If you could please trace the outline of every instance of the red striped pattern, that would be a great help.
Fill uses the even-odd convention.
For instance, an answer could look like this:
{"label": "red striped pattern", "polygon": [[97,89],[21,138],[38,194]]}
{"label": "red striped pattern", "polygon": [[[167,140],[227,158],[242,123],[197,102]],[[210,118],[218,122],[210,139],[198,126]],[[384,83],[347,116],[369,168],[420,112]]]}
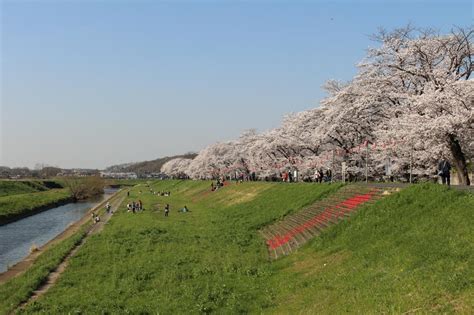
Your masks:
{"label": "red striped pattern", "polygon": [[326,208],[320,213],[303,223],[292,229],[283,235],[278,235],[267,241],[268,248],[273,250],[286,244],[289,242],[299,234],[316,226],[327,226],[333,221],[343,217],[348,213],[352,211],[359,206],[372,199],[374,193],[373,191],[368,193],[354,196],[336,204],[335,206]]}

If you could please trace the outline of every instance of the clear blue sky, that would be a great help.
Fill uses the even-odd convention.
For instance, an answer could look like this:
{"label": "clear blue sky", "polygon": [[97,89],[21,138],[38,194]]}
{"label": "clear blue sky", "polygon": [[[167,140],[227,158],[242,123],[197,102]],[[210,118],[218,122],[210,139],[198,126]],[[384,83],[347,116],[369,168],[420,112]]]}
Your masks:
{"label": "clear blue sky", "polygon": [[411,23],[420,27],[433,27],[445,33],[454,25],[467,26],[473,24],[473,6],[471,0],[421,1],[248,1],[243,2],[193,1],[69,1],[3,1],[1,8],[1,128],[0,165],[33,167],[37,162],[64,167],[88,167],[101,168],[115,163],[153,159],[161,156],[194,151],[214,142],[236,138],[244,129],[255,128],[262,130],[278,126],[284,114],[315,107],[324,94],[320,86],[328,79],[350,80],[356,71],[355,66],[365,54],[365,48],[375,45],[368,37],[380,26],[390,29]]}

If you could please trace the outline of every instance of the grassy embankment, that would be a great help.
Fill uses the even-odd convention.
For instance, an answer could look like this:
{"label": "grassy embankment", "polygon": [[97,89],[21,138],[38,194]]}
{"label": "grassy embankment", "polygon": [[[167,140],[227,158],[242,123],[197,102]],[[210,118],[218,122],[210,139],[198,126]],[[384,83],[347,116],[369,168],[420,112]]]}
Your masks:
{"label": "grassy embankment", "polygon": [[21,194],[37,192],[44,191],[48,190],[52,188],[62,188],[61,184],[57,182],[53,181],[31,180],[11,181],[13,180],[0,180],[0,198],[5,196]]}
{"label": "grassy embankment", "polygon": [[[432,185],[415,186],[362,209],[349,220],[331,228],[294,254],[272,263],[268,259],[265,245],[257,232],[259,228],[326,195],[338,187],[329,185],[252,183],[231,186],[214,193],[208,193],[208,183],[163,181],[152,184],[155,190],[172,190],[171,198],[153,196],[143,186],[133,189],[130,200],[143,199],[146,209],[143,213],[134,214],[122,212],[115,216],[101,234],[93,236],[73,259],[58,283],[41,299],[28,307],[27,312],[62,313],[72,312],[97,313],[106,310],[111,313],[191,313],[215,311],[221,313],[254,312],[282,313],[401,312],[412,311],[473,312],[474,290],[474,196]],[[169,218],[164,218],[162,210],[165,201],[173,206]],[[184,214],[175,211],[186,204],[192,212]]]}
{"label": "grassy embankment", "polygon": [[422,185],[412,187],[381,201],[376,205],[363,208],[354,218],[330,229],[298,254],[279,261],[276,265],[278,272],[273,282],[276,287],[291,275],[292,280],[275,301],[275,312],[291,313],[303,309],[308,312],[339,313],[345,312],[358,313],[377,313],[434,312],[445,313],[458,312],[472,315],[474,311],[474,227],[474,195],[445,188],[439,185]]}
{"label": "grassy embankment", "polygon": [[71,199],[71,195],[67,189],[50,187],[60,187],[58,183],[47,181],[0,181],[0,225],[7,223],[42,209],[45,209],[54,205],[64,203]]}

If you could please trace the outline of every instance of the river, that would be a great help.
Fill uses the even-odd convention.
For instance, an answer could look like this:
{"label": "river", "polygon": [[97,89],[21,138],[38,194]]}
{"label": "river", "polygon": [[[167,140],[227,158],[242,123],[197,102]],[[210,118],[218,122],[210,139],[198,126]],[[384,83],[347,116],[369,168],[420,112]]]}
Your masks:
{"label": "river", "polygon": [[48,242],[60,234],[71,224],[79,220],[93,207],[97,205],[104,200],[117,191],[116,189],[106,189],[103,196],[93,200],[68,204],[51,209],[2,226],[0,226],[0,273],[6,271],[8,267],[13,265],[25,258],[29,253],[32,246],[40,247]]}

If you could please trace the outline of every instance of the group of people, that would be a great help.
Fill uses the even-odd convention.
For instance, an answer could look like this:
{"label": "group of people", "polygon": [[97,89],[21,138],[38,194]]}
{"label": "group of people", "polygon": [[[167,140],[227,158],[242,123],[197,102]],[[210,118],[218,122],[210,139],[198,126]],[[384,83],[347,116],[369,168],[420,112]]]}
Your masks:
{"label": "group of people", "polygon": [[215,185],[214,182],[211,182],[211,191],[215,191],[220,188],[224,186],[225,182],[225,178],[218,178]]}
{"label": "group of people", "polygon": [[144,210],[142,201],[140,200],[136,201],[138,202],[132,201],[132,202],[127,204],[127,212],[130,212],[135,213],[139,211],[143,211]]}
{"label": "group of people", "polygon": [[279,178],[284,182],[297,182],[302,180],[305,181],[313,181],[319,183],[326,182],[330,182],[332,178],[332,171],[329,169],[325,171],[321,168],[321,169],[315,171],[314,176],[312,179],[310,177],[306,176],[300,179],[300,175],[297,169],[292,171],[290,170],[282,172],[281,171]]}
{"label": "group of people", "polygon": [[171,192],[169,191],[162,191],[158,192],[154,191],[151,187],[150,189],[150,193],[154,195],[162,196],[166,196],[167,197],[171,196]]}
{"label": "group of people", "polygon": [[95,224],[99,222],[100,222],[100,216],[94,212],[92,212],[92,222]]}
{"label": "group of people", "polygon": [[[169,216],[170,210],[170,205],[168,204],[166,204],[164,208],[164,216],[167,217]],[[190,212],[189,208],[186,205],[182,208],[181,208],[179,212],[184,213]]]}
{"label": "group of people", "polygon": [[236,172],[235,177],[236,181],[241,183],[245,181],[257,181],[257,177],[255,172],[248,172],[250,173],[245,173],[237,174]]}
{"label": "group of people", "polygon": [[327,169],[325,173],[323,170],[324,169],[320,169],[315,171],[314,178],[315,182],[321,183],[324,182],[330,182],[332,178],[332,171],[329,169]]}
{"label": "group of people", "polygon": [[[100,216],[94,212],[92,212],[92,221],[93,223],[97,223],[100,222]],[[109,213],[113,213],[111,209],[112,207],[110,203],[111,202],[107,202],[105,206],[106,213],[111,214]]]}
{"label": "group of people", "polygon": [[293,172],[289,171],[285,171],[281,173],[280,172],[280,177],[283,182],[293,182],[297,178],[297,174],[295,170],[295,175]]}

